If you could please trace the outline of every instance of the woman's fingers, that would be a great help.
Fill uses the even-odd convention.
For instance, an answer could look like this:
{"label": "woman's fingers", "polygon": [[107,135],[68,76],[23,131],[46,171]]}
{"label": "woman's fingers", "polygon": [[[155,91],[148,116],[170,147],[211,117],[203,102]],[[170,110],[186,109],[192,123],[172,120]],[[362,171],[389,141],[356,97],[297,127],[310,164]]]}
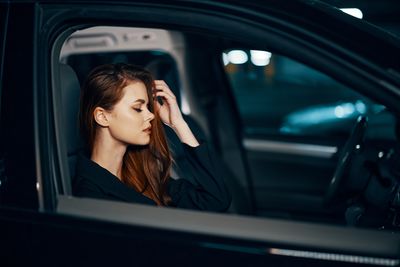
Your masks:
{"label": "woman's fingers", "polygon": [[160,90],[170,95],[171,97],[176,98],[174,94],[165,82],[166,81],[160,80],[155,80],[154,83],[156,91],[160,91]]}
{"label": "woman's fingers", "polygon": [[[177,125],[181,125],[183,118],[175,96],[166,83],[162,80],[155,80],[154,85],[153,92],[155,104],[159,110],[160,116],[163,122],[171,127],[175,127]],[[160,104],[157,100],[158,96],[163,100],[165,105]]]}
{"label": "woman's fingers", "polygon": [[172,104],[176,103],[176,99],[174,95],[171,95],[163,91],[155,91],[154,94],[155,97],[154,98],[155,102],[157,99],[157,97],[164,97],[162,98],[166,99],[167,103],[171,105]]}

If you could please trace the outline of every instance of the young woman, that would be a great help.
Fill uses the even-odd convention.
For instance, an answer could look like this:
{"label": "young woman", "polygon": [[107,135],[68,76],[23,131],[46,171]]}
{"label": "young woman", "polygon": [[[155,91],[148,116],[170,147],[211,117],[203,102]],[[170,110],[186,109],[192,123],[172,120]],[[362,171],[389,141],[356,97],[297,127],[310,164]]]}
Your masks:
{"label": "young woman", "polygon": [[[127,64],[120,63],[103,65],[96,68],[90,73],[82,88],[80,107],[80,127],[82,135],[87,145],[88,153],[79,155],[73,189],[74,195],[82,197],[90,197],[121,201],[213,211],[224,211],[230,206],[230,196],[220,174],[218,167],[213,160],[213,156],[209,151],[205,142],[197,140],[183,118],[174,95],[163,80],[154,80],[149,72],[139,67]],[[169,177],[172,160],[163,129],[162,122],[172,128],[182,143],[194,177],[190,177],[194,184],[185,179],[176,180]]]}

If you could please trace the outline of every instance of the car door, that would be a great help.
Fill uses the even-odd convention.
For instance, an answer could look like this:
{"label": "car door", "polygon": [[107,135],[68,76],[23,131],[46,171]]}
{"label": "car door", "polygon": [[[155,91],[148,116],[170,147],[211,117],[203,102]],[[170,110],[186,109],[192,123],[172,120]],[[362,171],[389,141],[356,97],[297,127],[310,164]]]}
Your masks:
{"label": "car door", "polygon": [[[18,168],[21,174],[16,182],[30,181],[25,190],[31,195],[39,195],[39,201],[31,200],[44,212],[1,209],[1,235],[7,242],[2,242],[2,257],[9,264],[32,262],[50,265],[99,264],[120,264],[124,263],[154,265],[179,265],[188,264],[198,266],[209,264],[244,265],[309,265],[313,266],[371,264],[398,265],[399,237],[387,232],[256,218],[154,207],[91,199],[82,199],[59,194],[57,182],[63,179],[67,164],[62,125],[59,112],[60,82],[57,70],[61,46],[69,34],[78,29],[98,24],[135,26],[172,27],[182,31],[192,30],[196,34],[206,32],[216,38],[222,36],[229,38],[239,29],[245,28],[249,34],[270,32],[258,23],[241,20],[245,17],[250,18],[257,9],[251,9],[212,2],[172,2],[167,4],[163,1],[141,2],[119,2],[83,3],[67,2],[18,3],[13,6],[12,29],[19,33],[25,24],[33,26],[33,31],[28,31],[23,42],[18,38],[9,40],[7,54],[8,58],[7,69],[9,90],[14,89],[7,100],[13,104],[8,115],[17,114],[22,123],[30,126],[25,129],[21,124],[16,124],[18,131],[12,130],[8,140],[20,148],[29,141],[28,153],[21,155],[29,168]],[[21,50],[30,63],[21,67],[28,73],[24,80],[16,75],[18,68],[11,64],[11,59],[19,55],[17,50]],[[18,89],[24,89],[22,112],[14,109],[20,99]],[[204,99],[213,96],[204,95],[195,102],[200,105]],[[25,15],[23,24],[17,24],[21,15]],[[220,76],[211,74],[210,81]],[[224,151],[224,143],[219,146]],[[20,191],[15,191],[17,199]],[[216,84],[210,88],[220,87]],[[21,154],[15,151],[13,155]]]}

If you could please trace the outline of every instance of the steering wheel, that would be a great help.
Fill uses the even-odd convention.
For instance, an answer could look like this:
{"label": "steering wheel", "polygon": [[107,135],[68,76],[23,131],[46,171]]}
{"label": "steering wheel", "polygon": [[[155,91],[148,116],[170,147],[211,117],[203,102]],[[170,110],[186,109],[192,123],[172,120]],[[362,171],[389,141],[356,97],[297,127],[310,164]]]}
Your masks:
{"label": "steering wheel", "polygon": [[339,192],[339,186],[342,182],[344,176],[349,166],[349,163],[355,151],[360,150],[360,145],[363,139],[367,126],[367,118],[364,116],[359,116],[350,134],[348,139],[340,152],[339,157],[338,163],[328,187],[327,191],[324,198],[324,203],[327,205],[331,204]]}

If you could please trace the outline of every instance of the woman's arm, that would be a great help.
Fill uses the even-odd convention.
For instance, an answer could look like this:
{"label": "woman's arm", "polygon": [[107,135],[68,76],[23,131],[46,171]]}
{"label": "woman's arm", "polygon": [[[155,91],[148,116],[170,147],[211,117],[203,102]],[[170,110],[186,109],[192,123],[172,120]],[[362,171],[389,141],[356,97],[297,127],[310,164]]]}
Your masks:
{"label": "woman's arm", "polygon": [[[199,146],[199,143],[187,124],[184,120],[176,100],[176,98],[166,83],[162,80],[155,80],[154,97],[154,101],[155,105],[158,109],[161,118],[164,123],[173,129],[181,141],[181,142],[193,147]],[[160,97],[164,100],[162,105],[157,101],[157,97]]]}
{"label": "woman's arm", "polygon": [[193,147],[183,144],[183,150],[185,154],[185,160],[188,162],[187,167],[184,171],[184,178],[176,180],[170,179],[168,186],[168,192],[175,206],[183,208],[212,211],[225,211],[229,208],[231,201],[231,195],[224,182],[223,173],[221,169],[220,162],[212,150],[208,146],[207,142],[201,141],[199,146]]}
{"label": "woman's arm", "polygon": [[199,146],[199,142],[198,141],[189,127],[187,123],[183,120],[183,121],[178,124],[179,125],[174,125],[173,129],[179,138],[181,142],[186,144],[192,147],[196,147]]}
{"label": "woman's arm", "polygon": [[[182,142],[183,148],[190,170],[186,170],[185,175],[187,179],[170,180],[168,184],[168,192],[177,207],[201,210],[216,211],[224,211],[228,209],[231,201],[231,197],[223,180],[221,168],[212,151],[208,147],[207,142],[199,142],[184,119],[177,103],[176,98],[168,86],[164,81],[156,80],[154,91],[154,102],[157,109],[164,124],[172,128]],[[162,97],[163,105],[157,101],[157,97]]]}

